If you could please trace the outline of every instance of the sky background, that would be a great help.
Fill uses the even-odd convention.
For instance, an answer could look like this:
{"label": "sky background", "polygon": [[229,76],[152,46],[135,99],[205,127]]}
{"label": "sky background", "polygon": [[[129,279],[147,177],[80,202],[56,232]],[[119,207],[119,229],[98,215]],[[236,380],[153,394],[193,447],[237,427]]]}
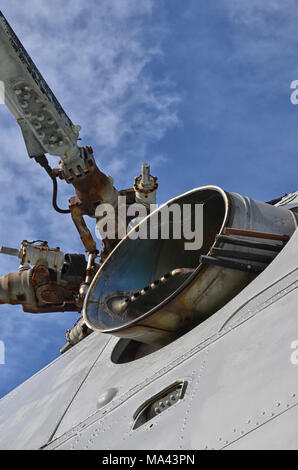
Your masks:
{"label": "sky background", "polygon": [[[298,6],[295,0],[171,0],[26,0],[1,0],[0,8],[6,17],[72,121],[82,126],[82,145],[92,145],[99,168],[112,176],[117,189],[132,187],[134,177],[140,174],[141,163],[148,160],[153,174],[159,177],[158,204],[174,196],[199,186],[211,184],[260,200],[266,201],[297,190],[296,166],[298,150],[298,108],[291,103],[291,82],[298,79]],[[19,127],[5,107],[0,105],[0,221],[0,245],[18,247],[23,239],[45,239],[53,247],[60,246],[64,252],[84,252],[69,215],[56,214],[51,205],[51,181],[39,166],[28,158]],[[65,343],[65,330],[72,327],[79,314],[69,312],[38,315],[24,313],[20,307],[0,306],[1,325],[0,338],[5,343],[6,363],[0,366],[0,398],[59,355],[59,350]],[[66,208],[74,189],[63,182],[59,184],[59,206]],[[0,260],[0,276],[18,269],[17,259],[3,256]],[[53,167],[59,159],[48,157]],[[89,226],[94,232],[94,223],[90,220]]]}

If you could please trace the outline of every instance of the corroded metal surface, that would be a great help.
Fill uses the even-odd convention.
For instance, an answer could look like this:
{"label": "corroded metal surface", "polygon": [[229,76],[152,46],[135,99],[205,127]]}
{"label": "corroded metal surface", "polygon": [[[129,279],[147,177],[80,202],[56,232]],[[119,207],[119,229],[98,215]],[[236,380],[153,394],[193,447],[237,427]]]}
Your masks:
{"label": "corroded metal surface", "polygon": [[4,276],[0,278],[0,303],[6,303],[14,305],[21,304],[25,306],[29,306],[37,309],[37,300],[35,296],[34,290],[32,286],[32,270],[27,270],[16,273],[11,273]]}
{"label": "corroded metal surface", "polygon": [[15,305],[22,305],[24,311],[32,313],[43,313],[65,311],[77,311],[81,309],[77,304],[76,297],[82,278],[78,276],[68,281],[61,281],[57,282],[57,275],[45,265],[39,265],[31,269],[24,270],[16,273],[11,273],[0,278],[0,303],[5,303]]}

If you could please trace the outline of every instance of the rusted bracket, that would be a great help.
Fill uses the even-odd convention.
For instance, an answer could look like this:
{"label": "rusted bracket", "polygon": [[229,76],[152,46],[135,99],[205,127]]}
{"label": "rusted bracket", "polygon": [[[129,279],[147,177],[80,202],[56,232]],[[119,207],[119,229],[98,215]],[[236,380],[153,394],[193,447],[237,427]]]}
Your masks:
{"label": "rusted bracket", "polygon": [[96,243],[93,238],[90,231],[87,226],[84,220],[83,215],[82,209],[80,205],[70,205],[70,208],[72,219],[79,233],[82,242],[85,248],[86,252],[94,254],[98,252],[97,248]]}
{"label": "rusted bracket", "polygon": [[[82,216],[87,215],[91,217],[95,217],[96,207],[102,203],[109,203],[116,207],[117,203],[118,192],[114,187],[110,178],[100,171],[96,164],[93,155],[92,147],[84,147],[85,159],[89,172],[85,175],[74,179],[70,182],[74,187],[76,191],[76,195],[70,198],[70,208],[72,219],[78,231],[85,249],[88,254],[97,254],[98,250],[95,242]],[[104,251],[109,251],[111,247],[104,244]]]}
{"label": "rusted bracket", "polygon": [[[87,174],[73,179],[71,183],[75,188],[76,192],[75,196],[70,198],[70,210],[73,221],[79,233],[85,249],[88,254],[97,254],[98,252],[96,244],[84,220],[84,214],[94,218],[97,206],[101,204],[108,203],[114,207],[117,213],[118,200],[118,196],[125,196],[129,205],[135,203],[135,192],[133,188],[125,189],[118,192],[114,187],[111,179],[99,170],[93,156],[93,152],[91,147],[84,147],[85,156],[85,160],[89,170]],[[115,239],[107,239],[102,240],[102,249],[100,257],[102,263],[109,254],[120,241],[116,235]]]}

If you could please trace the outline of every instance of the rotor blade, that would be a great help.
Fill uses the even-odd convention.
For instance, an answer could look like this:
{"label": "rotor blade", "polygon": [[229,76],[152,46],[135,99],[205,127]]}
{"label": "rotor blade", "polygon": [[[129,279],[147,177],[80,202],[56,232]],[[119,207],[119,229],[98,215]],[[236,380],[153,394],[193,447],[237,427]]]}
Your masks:
{"label": "rotor blade", "polygon": [[4,93],[4,102],[14,116],[21,128],[29,156],[34,157],[44,153],[61,157],[64,163],[80,158],[77,143],[80,127],[74,125],[64,111],[42,76],[1,12],[0,13],[0,83]]}

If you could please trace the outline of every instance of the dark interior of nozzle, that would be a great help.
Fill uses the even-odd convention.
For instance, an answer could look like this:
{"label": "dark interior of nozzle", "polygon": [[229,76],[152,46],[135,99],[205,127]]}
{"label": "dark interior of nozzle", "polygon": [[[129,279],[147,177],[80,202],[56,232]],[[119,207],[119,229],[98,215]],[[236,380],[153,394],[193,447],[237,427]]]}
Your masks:
{"label": "dark interior of nozzle", "polygon": [[[174,204],[178,204],[183,215],[182,205],[187,204],[191,205],[192,220],[194,228],[195,204],[203,204],[203,244],[201,248],[196,250],[186,250],[185,243],[190,241],[183,237],[183,229],[181,239],[173,239],[173,219],[170,212],[170,222],[169,239],[160,239],[164,221],[155,215],[155,221],[151,226],[158,224],[158,239],[149,239],[149,225],[147,221],[147,239],[132,239],[127,236],[104,265],[90,292],[87,308],[87,318],[94,327],[103,331],[121,327],[145,314],[163,302],[173,297],[178,289],[187,279],[198,266],[200,255],[207,254],[222,226],[226,210],[224,198],[220,192],[215,189],[202,189],[187,194],[176,199],[169,204],[169,209]],[[186,220],[182,216],[180,224]],[[150,217],[152,223],[153,214]]]}

